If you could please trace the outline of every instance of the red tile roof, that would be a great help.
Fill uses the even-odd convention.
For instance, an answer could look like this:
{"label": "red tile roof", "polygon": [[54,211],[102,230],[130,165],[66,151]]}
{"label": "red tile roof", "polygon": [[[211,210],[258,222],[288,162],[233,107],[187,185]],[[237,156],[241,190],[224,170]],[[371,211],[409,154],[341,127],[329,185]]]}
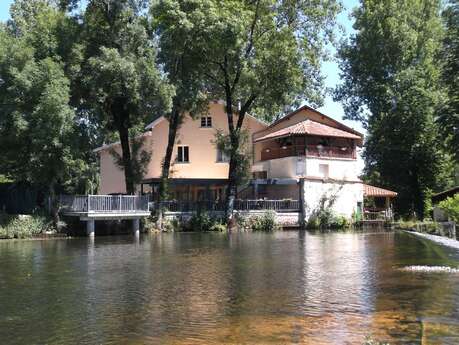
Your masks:
{"label": "red tile roof", "polygon": [[256,139],[253,141],[257,142],[269,139],[273,139],[293,135],[305,135],[303,134],[311,135],[331,137],[337,137],[355,139],[361,139],[361,137],[355,134],[339,129],[330,126],[308,119],[301,122],[278,130],[274,132],[268,134]]}
{"label": "red tile roof", "polygon": [[377,187],[365,184],[363,184],[364,190],[364,196],[379,197],[393,197],[398,196],[396,192]]}

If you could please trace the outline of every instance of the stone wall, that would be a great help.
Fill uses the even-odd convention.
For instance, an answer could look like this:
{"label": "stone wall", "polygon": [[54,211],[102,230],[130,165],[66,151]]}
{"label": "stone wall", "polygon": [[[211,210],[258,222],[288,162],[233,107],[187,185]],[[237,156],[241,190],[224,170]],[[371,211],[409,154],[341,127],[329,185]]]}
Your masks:
{"label": "stone wall", "polygon": [[[299,226],[300,215],[299,212],[276,212],[276,219],[279,224],[283,227],[295,227]],[[189,220],[192,216],[194,212],[167,212],[163,215],[166,220],[170,220],[177,219],[185,222]],[[255,210],[253,211],[235,211],[235,215],[236,214],[240,216],[249,218],[255,216],[260,216],[267,212],[266,210]],[[215,217],[224,217],[224,212],[220,211],[213,211],[207,213]]]}

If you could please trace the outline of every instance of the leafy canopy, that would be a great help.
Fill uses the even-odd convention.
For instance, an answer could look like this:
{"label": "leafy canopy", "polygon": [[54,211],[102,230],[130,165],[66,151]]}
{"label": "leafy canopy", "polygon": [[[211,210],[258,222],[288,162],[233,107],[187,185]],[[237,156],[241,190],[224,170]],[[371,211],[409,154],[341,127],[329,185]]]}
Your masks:
{"label": "leafy canopy", "polygon": [[364,156],[366,164],[366,173],[372,181],[400,192],[395,204],[401,213],[415,212],[422,218],[426,198],[429,190],[441,189],[447,181],[451,166],[450,158],[444,151],[436,121],[440,109],[446,98],[446,94],[440,80],[442,71],[438,58],[442,45],[443,29],[440,16],[440,1],[422,0],[402,0],[398,1],[378,0],[363,0],[360,7],[354,13],[356,33],[348,42],[344,42],[339,51],[341,75],[344,82],[336,88],[335,99],[343,102],[347,118],[361,121],[368,130]]}

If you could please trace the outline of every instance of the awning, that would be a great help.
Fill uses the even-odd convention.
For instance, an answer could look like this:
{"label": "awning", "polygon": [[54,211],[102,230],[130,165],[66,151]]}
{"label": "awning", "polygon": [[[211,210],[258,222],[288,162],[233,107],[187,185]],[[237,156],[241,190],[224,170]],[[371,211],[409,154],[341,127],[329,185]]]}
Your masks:
{"label": "awning", "polygon": [[260,137],[253,141],[256,142],[263,141],[269,139],[275,139],[289,136],[294,135],[309,135],[331,137],[335,137],[353,139],[361,140],[362,137],[352,133],[333,127],[308,119],[301,122],[278,130],[276,131]]}
{"label": "awning", "polygon": [[365,184],[363,184],[364,190],[364,196],[369,197],[396,197],[398,193],[385,189]]}

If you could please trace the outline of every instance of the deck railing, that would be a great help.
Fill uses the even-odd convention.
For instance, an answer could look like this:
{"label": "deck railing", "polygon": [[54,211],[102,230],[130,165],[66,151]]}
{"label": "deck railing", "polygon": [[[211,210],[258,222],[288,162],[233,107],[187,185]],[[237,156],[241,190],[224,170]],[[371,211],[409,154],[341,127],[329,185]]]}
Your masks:
{"label": "deck railing", "polygon": [[336,146],[305,145],[291,145],[293,146],[267,148],[261,152],[261,160],[268,160],[287,157],[300,156],[315,157],[336,158],[355,159],[356,155],[355,151],[352,147]]}
{"label": "deck railing", "polygon": [[368,221],[391,221],[393,217],[392,218],[392,213],[390,209],[386,210],[376,211],[371,211],[365,210],[363,214],[363,220]]}
{"label": "deck railing", "polygon": [[[299,200],[245,200],[239,199],[234,201],[234,209],[240,211],[265,210],[269,210],[285,212],[295,212],[299,211]],[[211,201],[177,201],[173,200],[173,201],[154,202],[150,203],[152,209],[156,209],[160,208],[172,212],[182,212],[205,211],[225,211],[225,205],[223,202]]]}
{"label": "deck railing", "polygon": [[63,211],[72,212],[83,212],[118,213],[134,212],[145,211],[149,210],[148,196],[126,195],[60,195],[60,206]]}

